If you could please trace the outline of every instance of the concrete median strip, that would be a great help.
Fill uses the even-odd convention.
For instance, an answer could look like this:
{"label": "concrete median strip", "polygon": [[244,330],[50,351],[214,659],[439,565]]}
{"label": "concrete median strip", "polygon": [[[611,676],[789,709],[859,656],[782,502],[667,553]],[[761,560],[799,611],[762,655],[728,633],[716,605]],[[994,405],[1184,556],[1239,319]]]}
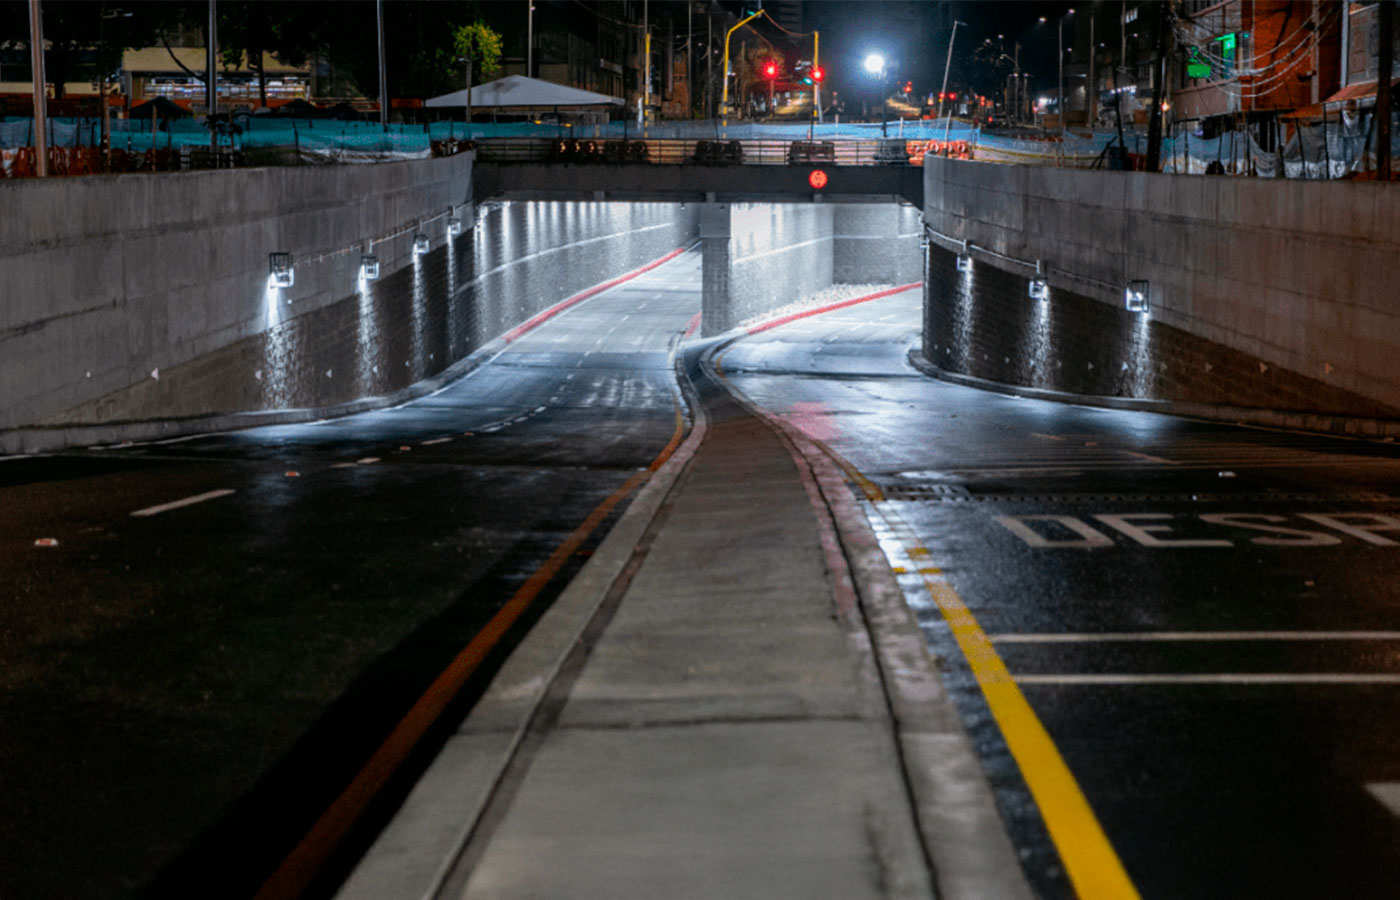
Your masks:
{"label": "concrete median strip", "polygon": [[366,854],[337,895],[342,900],[382,900],[385,896],[435,898],[471,839],[494,793],[519,749],[552,684],[623,571],[665,499],[703,440],[708,426],[699,411],[689,435],[682,441],[678,435],[664,452],[670,456],[661,462],[584,566],[507,659],[468,718],[417,784],[397,815]]}
{"label": "concrete median strip", "polygon": [[782,434],[819,485],[823,501],[840,538],[841,548],[859,597],[860,607],[879,668],[901,756],[904,777],[940,899],[981,898],[1019,900],[1033,897],[970,740],[928,654],[926,644],[867,517],[848,488],[839,465],[796,426],[755,406],[725,381],[730,393]]}

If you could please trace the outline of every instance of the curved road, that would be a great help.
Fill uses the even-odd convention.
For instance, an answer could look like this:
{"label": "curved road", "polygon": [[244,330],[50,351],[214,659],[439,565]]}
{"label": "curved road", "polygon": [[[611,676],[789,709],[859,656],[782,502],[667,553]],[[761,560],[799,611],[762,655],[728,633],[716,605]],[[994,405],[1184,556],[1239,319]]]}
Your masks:
{"label": "curved road", "polygon": [[[458,715],[509,646],[579,567],[649,465],[679,437],[684,424],[668,350],[699,311],[699,253],[692,252],[577,305],[513,342],[494,360],[439,392],[405,406],[318,424],[267,428],[194,439],[0,462],[0,805],[0,896],[17,898],[250,897],[428,689],[514,596],[525,613],[474,669],[445,719]],[[391,800],[432,753],[431,729],[387,791]],[[370,808],[366,832],[384,810]]]}
{"label": "curved road", "polygon": [[937,382],[912,370],[905,355],[918,341],[920,298],[914,291],[783,325],[736,342],[719,359],[730,384],[820,441],[845,465],[962,711],[1036,890],[1044,897],[1113,896],[1113,867],[1145,898],[1393,898],[1400,876],[1400,581],[1400,449],[1391,444],[1285,433],[1023,399]]}

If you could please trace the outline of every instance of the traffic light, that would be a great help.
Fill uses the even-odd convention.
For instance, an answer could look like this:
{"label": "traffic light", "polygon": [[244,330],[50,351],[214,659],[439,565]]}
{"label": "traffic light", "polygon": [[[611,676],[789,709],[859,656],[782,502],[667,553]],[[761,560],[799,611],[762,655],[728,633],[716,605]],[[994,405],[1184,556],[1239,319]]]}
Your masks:
{"label": "traffic light", "polygon": [[810,72],[810,78],[814,83],[819,84],[824,80],[825,74],[824,69],[819,66],[813,66]]}
{"label": "traffic light", "polygon": [[776,62],[770,61],[763,66],[763,76],[769,79],[776,79],[778,71],[778,67]]}

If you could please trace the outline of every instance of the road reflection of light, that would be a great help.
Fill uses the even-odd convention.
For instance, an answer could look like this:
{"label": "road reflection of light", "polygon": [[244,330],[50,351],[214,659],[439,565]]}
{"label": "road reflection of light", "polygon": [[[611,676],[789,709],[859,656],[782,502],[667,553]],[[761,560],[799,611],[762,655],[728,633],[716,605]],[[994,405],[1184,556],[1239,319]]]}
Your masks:
{"label": "road reflection of light", "polygon": [[840,430],[836,423],[836,419],[831,408],[825,402],[803,402],[793,404],[786,418],[812,439],[826,442],[840,436]]}

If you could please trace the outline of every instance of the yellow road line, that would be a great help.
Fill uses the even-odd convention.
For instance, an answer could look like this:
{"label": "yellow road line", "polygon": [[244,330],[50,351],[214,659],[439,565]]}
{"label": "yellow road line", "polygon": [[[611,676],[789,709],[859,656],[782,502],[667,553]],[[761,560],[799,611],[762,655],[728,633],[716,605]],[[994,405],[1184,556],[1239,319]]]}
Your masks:
{"label": "yellow road line", "polygon": [[[1140,900],[1138,893],[1061,754],[971,611],[937,568],[913,565],[924,577],[924,585],[942,613],[964,655],[1045,822],[1079,900]],[[878,486],[824,442],[808,437],[859,487],[906,550],[909,560],[926,559],[931,553],[887,501]],[[717,373],[723,378],[722,369],[716,364]]]}
{"label": "yellow road line", "polygon": [[971,668],[1040,812],[1080,900],[1125,900],[1139,896],[1082,791],[1057,748],[973,614],[951,586],[931,577],[923,579],[927,590],[940,609]]}
{"label": "yellow road line", "polygon": [[[940,610],[967,661],[1040,812],[1079,900],[1137,900],[1139,895],[1069,767],[970,609],[937,569],[920,567],[925,588]],[[889,503],[876,501],[872,505],[912,558],[928,556],[929,552]],[[822,447],[833,459],[837,458],[829,448]]]}
{"label": "yellow road line", "polygon": [[255,895],[255,900],[287,900],[301,896],[325,866],[362,814],[486,658],[487,654],[505,637],[511,627],[620,502],[642,484],[672,455],[684,434],[684,422],[679,400],[675,400],[675,429],[669,443],[645,470],[636,473],[592,510],[584,520],[529,577],[417,700],[346,788],[326,810]]}

